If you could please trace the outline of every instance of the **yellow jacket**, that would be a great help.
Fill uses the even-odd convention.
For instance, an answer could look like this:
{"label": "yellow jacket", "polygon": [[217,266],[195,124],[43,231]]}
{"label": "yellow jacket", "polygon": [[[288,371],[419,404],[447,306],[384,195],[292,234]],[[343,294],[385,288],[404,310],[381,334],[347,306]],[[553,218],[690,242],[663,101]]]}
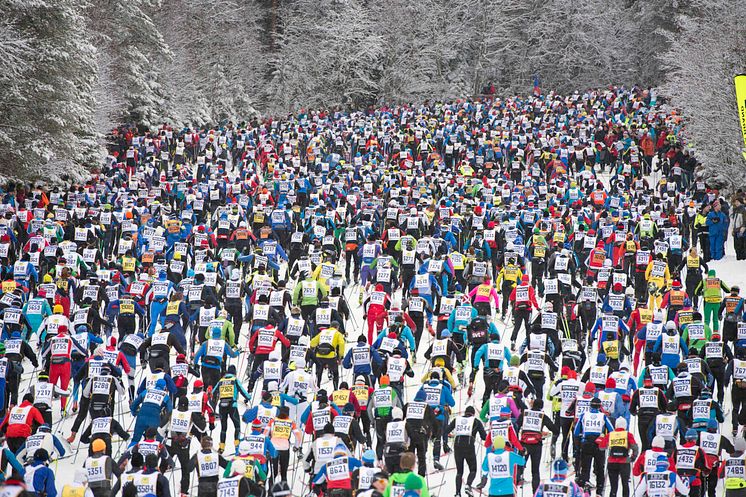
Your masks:
{"label": "yellow jacket", "polygon": [[310,340],[310,348],[314,350],[317,358],[329,359],[340,358],[344,356],[346,342],[344,337],[340,331],[334,328],[327,328],[319,333]]}
{"label": "yellow jacket", "polygon": [[[453,377],[451,373],[447,368],[443,367],[442,372],[445,380],[449,382],[453,390],[455,390],[457,386],[456,382]],[[421,382],[423,384],[429,381],[431,371],[429,371],[422,377]]]}
{"label": "yellow jacket", "polygon": [[502,268],[498,275],[496,286],[498,289],[501,288],[503,281],[510,282],[514,286],[521,280],[523,275],[521,270],[519,266],[515,265],[508,264]]}
{"label": "yellow jacket", "polygon": [[653,275],[652,273],[654,266],[655,260],[649,262],[645,272],[646,281],[649,283],[653,283],[660,289],[666,288],[670,283],[671,279],[668,264],[665,264],[665,268],[662,275]]}

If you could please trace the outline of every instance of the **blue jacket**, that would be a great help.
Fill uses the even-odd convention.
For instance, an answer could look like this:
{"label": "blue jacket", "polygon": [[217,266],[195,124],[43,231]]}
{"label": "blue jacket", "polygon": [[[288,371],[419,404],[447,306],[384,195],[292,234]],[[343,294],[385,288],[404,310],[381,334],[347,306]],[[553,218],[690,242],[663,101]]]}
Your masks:
{"label": "blue jacket", "polygon": [[426,396],[425,386],[437,387],[438,385],[442,386],[440,397],[437,405],[431,405],[435,412],[437,418],[441,419],[445,417],[445,412],[444,408],[447,406],[451,407],[455,406],[455,401],[452,395],[451,387],[450,387],[449,383],[434,379],[429,381],[422,386],[418,392],[423,392]]}
{"label": "blue jacket", "polygon": [[599,412],[598,410],[591,408],[590,410],[583,413],[578,420],[575,426],[574,433],[573,431],[574,436],[583,439],[587,436],[598,436],[602,435],[604,431],[610,432],[614,431],[614,427],[611,422],[608,416],[604,415],[604,424],[601,429],[601,431],[597,433],[593,432],[586,432],[583,425],[584,419],[587,415],[592,413],[594,414]]}
{"label": "blue jacket", "polygon": [[136,398],[131,407],[131,414],[134,416],[152,416],[159,420],[161,411],[164,407],[169,414],[173,409],[173,405],[170,396],[166,394],[161,404],[157,405],[151,402],[143,402],[148,392],[147,390],[140,393]]}
{"label": "blue jacket", "polygon": [[719,234],[726,231],[729,223],[729,219],[722,211],[718,212],[713,210],[708,213],[706,220],[706,224],[709,230],[709,233],[715,233]]}
{"label": "blue jacket", "polygon": [[[508,470],[510,475],[509,477],[495,478],[490,478],[489,487],[489,495],[514,495],[515,493],[513,478],[516,466],[525,466],[526,462],[524,458],[515,452],[510,451],[509,454],[509,466]],[[490,470],[490,459],[494,459],[494,456],[500,456],[506,452],[502,449],[487,453],[483,459],[482,468],[482,473],[489,476]]]}
{"label": "blue jacket", "polygon": [[352,368],[355,376],[359,374],[366,375],[372,374],[372,369],[371,365],[382,366],[383,360],[377,350],[376,348],[370,347],[370,364],[360,364],[353,367],[352,356],[353,348],[356,346],[367,346],[367,344],[359,344],[359,343],[354,346],[349,348],[343,360],[343,367],[347,369]]}
{"label": "blue jacket", "polygon": [[[484,361],[484,367],[487,367],[488,359],[488,347],[489,343],[480,346],[476,353],[474,357],[474,363],[473,367],[478,370],[480,362]],[[505,364],[510,364],[511,355],[510,351],[507,346],[503,346],[504,357],[502,361],[500,366],[504,368]]]}
{"label": "blue jacket", "polygon": [[42,462],[35,459],[31,464],[26,467],[26,474],[33,471],[33,489],[27,489],[35,492],[38,494],[46,495],[46,497],[56,497],[58,494],[55,485],[55,476],[53,471]]}

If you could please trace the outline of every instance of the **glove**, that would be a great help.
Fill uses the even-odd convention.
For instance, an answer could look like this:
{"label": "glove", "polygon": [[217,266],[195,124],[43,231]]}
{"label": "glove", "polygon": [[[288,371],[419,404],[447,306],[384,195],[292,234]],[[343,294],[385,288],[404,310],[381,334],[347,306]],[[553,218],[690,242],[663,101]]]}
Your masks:
{"label": "glove", "polygon": [[479,483],[475,488],[476,488],[480,490],[484,488],[486,486],[487,482],[487,477],[483,475]]}
{"label": "glove", "polygon": [[302,451],[302,448],[298,446],[294,446],[296,447],[293,447],[293,451],[298,455],[300,455]]}
{"label": "glove", "polygon": [[210,421],[209,426],[211,432],[215,430],[215,423]]}
{"label": "glove", "polygon": [[474,389],[474,383],[472,382],[470,382],[467,392],[469,398],[470,397],[473,395]]}

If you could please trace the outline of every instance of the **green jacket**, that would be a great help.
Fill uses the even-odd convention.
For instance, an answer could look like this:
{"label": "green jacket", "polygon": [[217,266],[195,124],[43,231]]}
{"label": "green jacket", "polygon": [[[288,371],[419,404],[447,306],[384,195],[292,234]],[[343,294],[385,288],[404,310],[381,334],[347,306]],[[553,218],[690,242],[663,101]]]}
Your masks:
{"label": "green jacket", "polygon": [[730,288],[726,285],[720,279],[715,276],[708,275],[705,279],[701,281],[695,289],[695,294],[704,296],[705,303],[716,304],[720,304],[723,297],[722,291],[724,291],[726,294],[730,292]]}
{"label": "green jacket", "polygon": [[[412,472],[408,472],[404,473],[394,473],[389,479],[389,484],[386,489],[384,493],[384,497],[391,497],[391,492],[392,486],[396,485],[403,487],[406,480]],[[427,487],[427,483],[425,479],[419,475],[415,475],[420,479],[422,484],[421,493],[421,497],[429,497],[430,495]]]}
{"label": "green jacket", "polygon": [[[308,305],[317,305],[320,299],[319,292],[323,298],[328,292],[327,288],[317,280],[311,278],[307,278],[298,282],[293,291],[292,299],[293,305],[307,306]],[[304,294],[303,289],[304,285],[309,286],[314,285],[316,289],[313,295]]]}

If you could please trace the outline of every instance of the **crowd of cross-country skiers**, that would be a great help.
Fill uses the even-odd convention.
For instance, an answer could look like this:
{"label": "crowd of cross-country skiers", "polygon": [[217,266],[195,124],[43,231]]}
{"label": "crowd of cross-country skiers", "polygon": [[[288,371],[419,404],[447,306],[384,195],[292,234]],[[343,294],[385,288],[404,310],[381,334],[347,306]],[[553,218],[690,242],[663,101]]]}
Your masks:
{"label": "crowd of cross-country skiers", "polygon": [[[313,111],[210,128],[119,128],[111,134],[106,161],[89,181],[64,188],[9,184],[0,201],[1,318],[0,371],[3,496],[85,497],[138,496],[258,497],[313,494],[328,497],[428,497],[451,459],[455,462],[455,495],[500,497],[530,491],[539,497],[622,496],[746,496],[746,326],[742,293],[712,268],[732,235],[738,260],[746,258],[743,192],[727,196],[711,186],[695,156],[679,137],[683,121],[642,88],[613,88],[592,92],[377,108],[355,113]],[[54,468],[74,457],[76,474],[58,485]]]}

